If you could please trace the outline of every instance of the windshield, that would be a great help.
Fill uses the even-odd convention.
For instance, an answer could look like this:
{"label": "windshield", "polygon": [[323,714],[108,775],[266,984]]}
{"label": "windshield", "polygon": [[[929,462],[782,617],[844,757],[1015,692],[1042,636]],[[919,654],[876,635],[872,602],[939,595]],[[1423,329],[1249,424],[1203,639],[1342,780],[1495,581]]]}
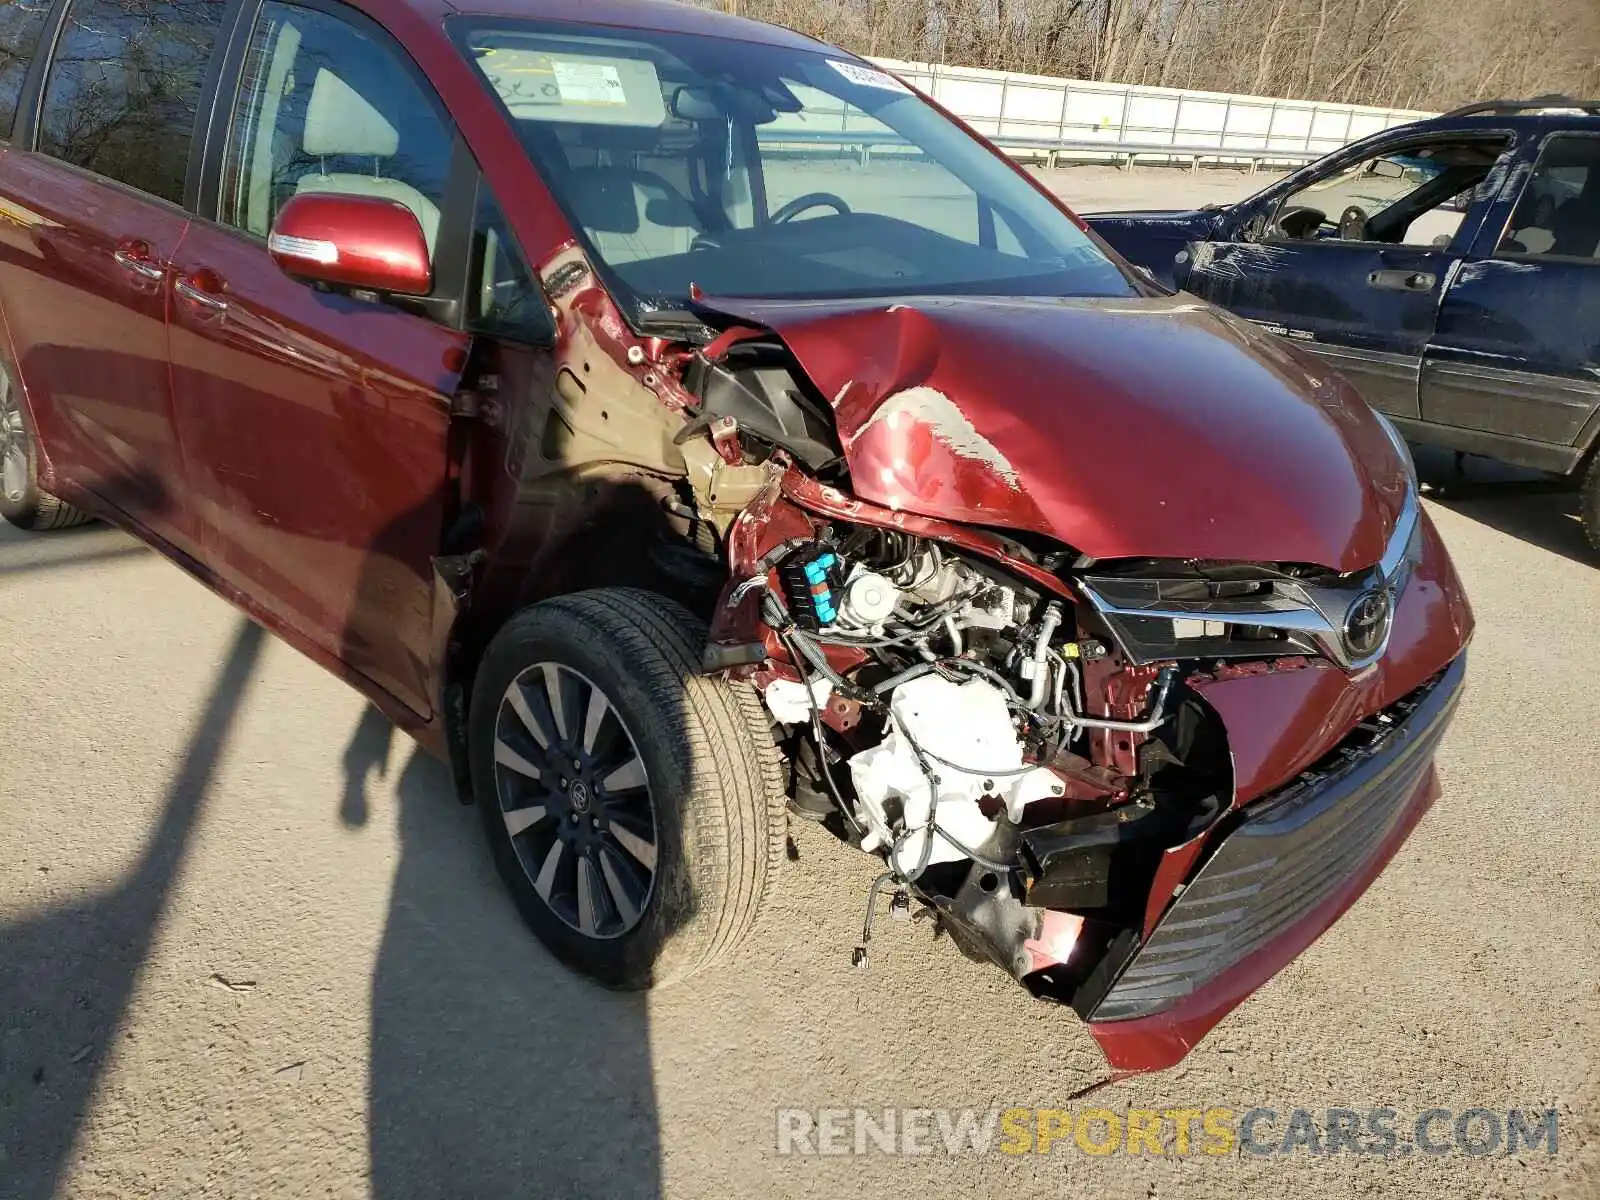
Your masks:
{"label": "windshield", "polygon": [[710,295],[783,298],[963,294],[1124,297],[1137,294],[1126,276],[1066,215],[994,154],[891,77],[846,56],[700,36],[561,24],[470,22],[456,28],[459,41],[505,109],[526,148],[591,254],[637,309],[685,307],[693,286]]}

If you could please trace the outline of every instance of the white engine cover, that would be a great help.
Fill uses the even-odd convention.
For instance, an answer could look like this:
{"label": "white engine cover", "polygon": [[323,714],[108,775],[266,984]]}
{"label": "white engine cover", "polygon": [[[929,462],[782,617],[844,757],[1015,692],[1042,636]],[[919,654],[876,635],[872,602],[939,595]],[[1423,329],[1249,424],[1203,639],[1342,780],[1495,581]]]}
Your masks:
{"label": "white engine cover", "polygon": [[[1039,766],[1026,771],[1003,692],[980,678],[958,684],[932,673],[900,685],[891,696],[891,727],[882,742],[849,758],[854,785],[872,827],[863,845],[867,850],[886,849],[894,842],[887,809],[891,805],[902,810],[908,835],[892,865],[903,873],[914,871],[920,860],[932,803],[932,787],[906,735],[938,759],[927,760],[938,781],[937,826],[980,854],[997,823],[983,814],[977,799],[987,793],[1000,798],[1011,821],[1018,821],[1026,805],[1052,794],[1058,782],[1051,772]],[[964,860],[967,856],[943,838],[935,837],[928,863]]]}

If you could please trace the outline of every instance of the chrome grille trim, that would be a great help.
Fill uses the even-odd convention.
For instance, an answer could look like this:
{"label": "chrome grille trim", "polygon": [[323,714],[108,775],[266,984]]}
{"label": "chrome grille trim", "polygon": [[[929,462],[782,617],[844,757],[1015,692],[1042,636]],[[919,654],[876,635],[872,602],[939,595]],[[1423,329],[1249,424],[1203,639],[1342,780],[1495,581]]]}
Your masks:
{"label": "chrome grille trim", "polygon": [[[1186,655],[1181,637],[1159,642],[1140,635],[1139,621],[1202,622],[1233,628],[1252,627],[1283,633],[1283,640],[1253,647],[1247,642],[1220,650],[1193,651],[1195,657],[1277,656],[1300,653],[1321,655],[1349,670],[1359,670],[1378,660],[1387,649],[1389,634],[1387,630],[1374,651],[1353,655],[1342,632],[1351,607],[1367,592],[1385,591],[1396,606],[1407,585],[1420,525],[1420,508],[1415,489],[1409,487],[1399,518],[1378,564],[1345,584],[1331,587],[1287,579],[1261,579],[1272,591],[1244,597],[1203,600],[1173,600],[1160,598],[1161,587],[1196,583],[1193,579],[1105,575],[1086,575],[1078,581],[1086,597],[1111,629],[1127,659],[1140,665]],[[1133,595],[1142,588],[1153,593],[1147,601]]]}

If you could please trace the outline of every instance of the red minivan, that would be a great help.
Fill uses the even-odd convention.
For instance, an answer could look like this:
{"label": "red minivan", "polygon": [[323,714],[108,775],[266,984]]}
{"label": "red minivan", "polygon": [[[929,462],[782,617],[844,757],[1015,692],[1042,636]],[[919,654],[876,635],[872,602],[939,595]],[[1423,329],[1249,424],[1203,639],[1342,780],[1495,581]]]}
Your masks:
{"label": "red minivan", "polygon": [[24,0],[0,14],[0,314],[0,513],[27,529],[101,516],[131,531],[360,690],[455,769],[463,798],[479,804],[499,868],[530,926],[559,958],[611,987],[644,988],[725,957],[750,930],[780,867],[787,819],[815,819],[885,864],[865,903],[862,963],[876,900],[927,906],[960,949],[1082,1015],[1118,1070],[1164,1068],[1338,917],[1389,859],[1437,793],[1432,757],[1459,697],[1472,617],[1397,434],[1324,365],[1240,320],[1135,273],[1024,172],[891,74],[803,35],[686,6],[636,0],[394,0]]}

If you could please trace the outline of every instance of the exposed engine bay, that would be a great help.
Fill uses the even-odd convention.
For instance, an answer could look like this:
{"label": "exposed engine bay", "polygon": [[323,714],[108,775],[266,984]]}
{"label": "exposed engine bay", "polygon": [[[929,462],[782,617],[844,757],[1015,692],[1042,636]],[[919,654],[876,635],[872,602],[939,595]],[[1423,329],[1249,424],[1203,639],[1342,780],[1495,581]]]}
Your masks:
{"label": "exposed engine bay", "polygon": [[[1004,967],[1066,1000],[1081,982],[1068,968],[1081,937],[1101,943],[1138,923],[1159,854],[1217,819],[1227,804],[1229,777],[1225,747],[1202,702],[1187,691],[1175,663],[1129,666],[1090,607],[1073,606],[935,541],[896,531],[831,523],[816,540],[788,545],[774,564],[781,590],[763,589],[762,616],[789,652],[791,670],[771,669],[756,676],[793,764],[793,806],[802,814],[834,822],[850,841],[884,858],[893,908],[902,911],[913,894],[935,907],[942,924],[968,954]],[[858,962],[872,930],[870,902]],[[1087,943],[1076,964],[1087,965],[1095,956]]]}

